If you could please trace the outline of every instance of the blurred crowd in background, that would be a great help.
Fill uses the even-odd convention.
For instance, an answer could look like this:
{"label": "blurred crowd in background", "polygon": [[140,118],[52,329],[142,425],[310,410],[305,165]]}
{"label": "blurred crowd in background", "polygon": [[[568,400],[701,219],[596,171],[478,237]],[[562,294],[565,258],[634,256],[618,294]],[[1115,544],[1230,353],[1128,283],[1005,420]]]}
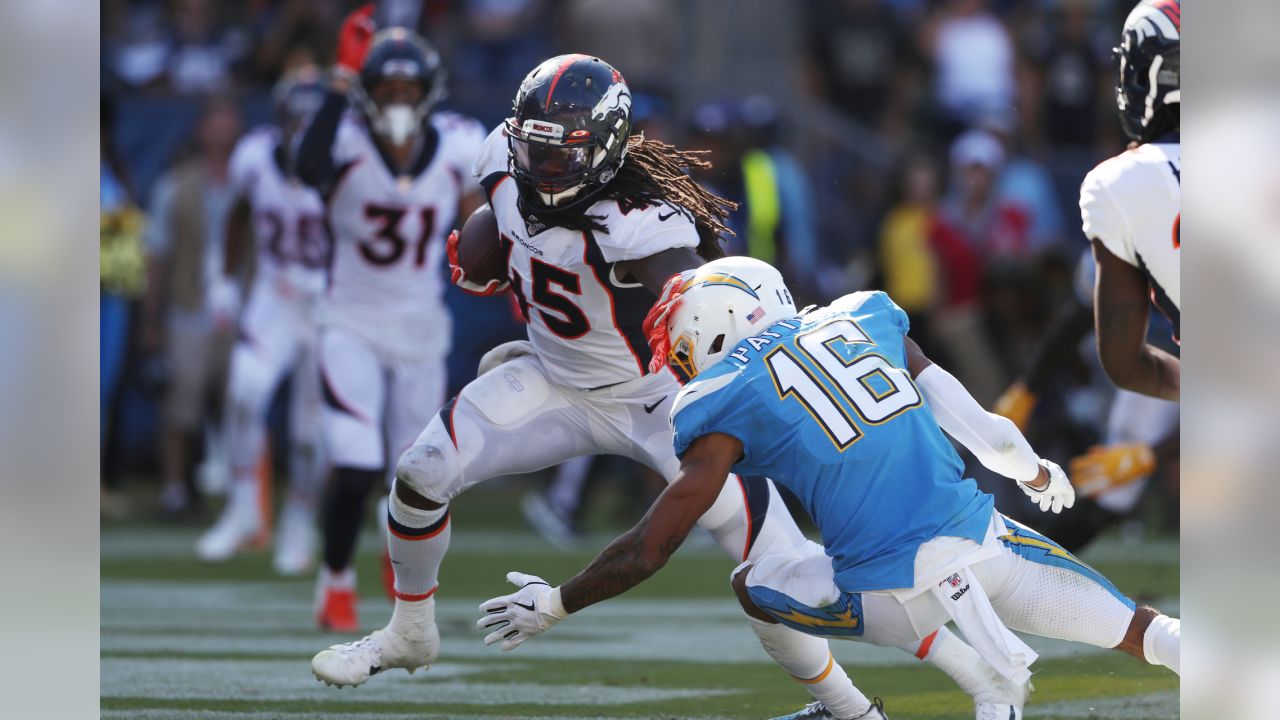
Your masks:
{"label": "blurred crowd in background", "polygon": [[[422,0],[419,30],[441,50],[449,76],[446,106],[494,126],[507,116],[520,79],[541,60],[566,51],[598,55],[621,70],[633,90],[637,127],[650,136],[710,152],[714,167],[698,179],[738,204],[728,251],[767,260],[781,267],[801,306],[865,288],[884,288],[911,316],[913,337],[989,407],[1020,374],[1051,319],[1077,296],[1076,269],[1087,249],[1076,206],[1080,181],[1097,162],[1124,149],[1112,95],[1114,74],[1110,52],[1131,2],[1114,0],[817,0],[783,3],[722,0]],[[104,512],[112,512],[115,489],[140,477],[194,478],[201,457],[216,455],[216,426],[232,327],[217,322],[204,289],[219,266],[227,161],[238,137],[271,116],[270,89],[284,71],[306,64],[329,66],[340,21],[358,2],[346,0],[105,0],[102,7],[103,171],[102,373]],[[1039,452],[1062,463],[1100,440],[1111,390],[1086,340],[1043,394],[1027,429]],[[472,320],[458,324],[449,377],[451,393],[473,377],[480,353],[523,332],[504,303],[451,293],[449,305]],[[164,273],[174,291],[160,298],[146,280]],[[1176,495],[1165,492],[1163,522],[1174,522]],[[186,455],[161,451],[177,440],[196,443]],[[185,503],[160,502],[176,517],[194,511]]]}

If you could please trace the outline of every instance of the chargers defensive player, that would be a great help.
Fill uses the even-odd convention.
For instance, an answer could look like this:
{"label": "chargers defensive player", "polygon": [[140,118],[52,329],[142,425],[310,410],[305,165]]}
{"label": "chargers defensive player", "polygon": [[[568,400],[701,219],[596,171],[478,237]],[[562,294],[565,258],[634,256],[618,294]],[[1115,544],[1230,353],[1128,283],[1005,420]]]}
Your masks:
{"label": "chargers defensive player", "polygon": [[[476,293],[492,293],[510,286],[528,322],[528,340],[497,347],[482,359],[479,377],[450,400],[400,459],[388,512],[389,548],[395,571],[395,611],[388,626],[358,641],[318,652],[311,665],[318,679],[337,685],[359,685],[375,673],[392,668],[414,669],[434,663],[440,648],[433,595],[451,532],[448,502],[473,485],[496,476],[534,471],[581,455],[609,453],[630,457],[674,480],[678,467],[665,417],[680,387],[673,374],[650,364],[650,350],[641,326],[666,278],[718,256],[728,204],[692,181],[684,169],[705,164],[698,156],[630,133],[632,96],[620,73],[600,58],[569,54],[544,61],[523,80],[515,99],[513,116],[489,135],[476,167],[509,256],[509,282],[478,286],[454,263],[454,282]],[[761,475],[736,476],[722,488],[699,521],[735,560],[798,551],[806,543],[771,484]],[[943,633],[934,640],[944,651],[922,653],[975,696],[1000,683],[959,639]],[[841,668],[831,666],[824,641],[794,674],[833,703],[856,692]],[[767,649],[786,646],[805,637],[784,628],[761,636]],[[919,641],[904,649],[919,652]]]}
{"label": "chargers defensive player", "polygon": [[[1012,479],[1046,511],[1072,506],[1074,491],[1060,467],[1038,458],[1010,420],[986,413],[952,376],[926,359],[907,335],[908,317],[883,292],[862,292],[843,297],[827,307],[798,314],[776,269],[750,258],[729,258],[706,264],[687,279],[674,278],[670,300],[655,309],[659,348],[669,343],[670,362],[697,377],[680,392],[670,413],[681,470],[638,526],[612,543],[590,566],[558,588],[516,572],[508,576],[521,590],[483,603],[480,627],[493,631],[484,640],[511,649],[579,609],[621,593],[658,571],[684,539],[695,521],[723,490],[725,473],[767,474],[794,492],[820,528],[824,543],[748,559],[732,573],[732,583],[753,625],[790,627],[814,636],[854,638],[882,645],[908,644],[952,620],[998,672],[1021,688],[1037,655],[1008,628],[1116,649],[1179,670],[1180,623],[1149,608],[1138,608],[1103,577],[1040,534],[995,512],[992,499],[962,474],[964,465],[942,431],[968,447],[985,466]],[[794,718],[880,718],[884,710],[860,694],[854,704],[836,708],[819,700]],[[1019,718],[1025,697],[1020,692],[978,709],[978,719]]]}
{"label": "chargers defensive player", "polygon": [[291,432],[290,485],[277,533],[274,563],[277,571],[290,576],[307,572],[314,556],[315,508],[324,473],[319,434],[320,395],[315,357],[314,303],[322,290],[330,243],[320,196],[292,175],[291,138],[324,99],[324,87],[316,69],[308,66],[285,75],[273,91],[279,125],[259,127],[240,140],[230,159],[230,178],[237,197],[228,219],[223,278],[213,286],[211,303],[217,321],[234,322],[240,306],[240,273],[252,230],[256,242],[253,284],[239,326],[231,361],[227,393],[227,445],[232,474],[231,494],[219,520],[197,541],[197,555],[208,563],[228,560],[238,550],[264,539],[269,519],[264,512],[271,488],[261,486],[266,477],[258,472],[266,437],[265,419],[272,398],[285,375],[291,378],[289,427]]}
{"label": "chargers defensive player", "polygon": [[[445,93],[445,75],[436,52],[421,36],[399,27],[372,34],[371,4],[355,13],[344,23],[331,92],[301,139],[298,174],[322,193],[335,239],[328,286],[321,303],[320,359],[325,450],[334,472],[323,504],[324,560],[320,578],[318,621],[323,628],[356,630],[355,578],[351,563],[369,492],[387,478],[389,462],[406,448],[442,402],[446,383],[445,359],[451,340],[451,320],[443,302],[444,238],[459,213],[470,213],[483,199],[470,174],[485,134],[476,120],[433,109]],[[349,95],[357,110],[346,114]]]}
{"label": "chargers defensive player", "polygon": [[1180,305],[1180,0],[1142,0],[1127,17],[1120,46],[1114,50],[1118,65],[1116,96],[1123,129],[1137,146],[1098,165],[1083,181],[1080,198],[1084,234],[1091,240],[1098,269],[1094,305],[1100,358],[1107,373],[1120,388],[1173,401],[1179,400],[1180,364],[1177,358],[1147,343],[1148,296],[1178,329]]}

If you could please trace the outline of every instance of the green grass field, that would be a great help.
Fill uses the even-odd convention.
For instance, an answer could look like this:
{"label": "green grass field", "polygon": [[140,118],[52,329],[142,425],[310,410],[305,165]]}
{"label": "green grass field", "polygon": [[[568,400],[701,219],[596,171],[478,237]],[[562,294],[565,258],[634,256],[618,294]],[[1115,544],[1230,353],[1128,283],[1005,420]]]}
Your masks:
{"label": "green grass field", "polygon": [[[320,648],[352,638],[317,632],[312,622],[312,581],[275,578],[267,553],[245,556],[223,566],[201,566],[192,555],[197,530],[140,524],[106,525],[102,531],[101,650],[102,717],[108,718],[358,718],[766,718],[797,709],[809,698],[760,650],[728,591],[727,576],[734,563],[706,543],[691,541],[659,575],[622,598],[586,610],[509,654],[484,646],[474,623],[479,601],[508,591],[503,576],[510,569],[539,574],[556,583],[581,568],[610,537],[594,536],[583,551],[559,552],[525,529],[509,491],[464,498],[455,504],[453,546],[442,570],[439,616],[444,645],[439,663],[424,673],[387,672],[358,688],[334,689],[314,680],[308,660]],[[1040,653],[1027,718],[1111,718],[1164,720],[1178,716],[1177,677],[1124,656],[1087,647],[1028,638]],[[969,700],[942,674],[902,653],[848,642],[833,642],[835,654],[866,694],[882,696],[892,718],[959,720],[974,717]],[[1127,592],[1176,611],[1178,586],[1177,546],[1171,541],[1125,544],[1104,539],[1083,556]],[[361,622],[368,631],[383,625],[391,611],[378,586],[379,538],[369,533],[363,540],[359,564],[362,591]]]}

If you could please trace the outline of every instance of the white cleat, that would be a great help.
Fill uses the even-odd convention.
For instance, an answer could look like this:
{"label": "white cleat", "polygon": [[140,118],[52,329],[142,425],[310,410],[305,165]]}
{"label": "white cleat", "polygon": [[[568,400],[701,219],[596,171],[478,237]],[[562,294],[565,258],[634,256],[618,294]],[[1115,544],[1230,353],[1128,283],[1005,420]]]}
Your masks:
{"label": "white cleat", "polygon": [[284,576],[298,576],[307,574],[311,569],[315,553],[316,540],[315,513],[309,509],[294,503],[288,503],[282,512],[276,534],[276,542],[274,556],[274,566],[277,573]]}
{"label": "white cleat", "polygon": [[431,665],[438,656],[440,641],[437,626],[433,623],[429,627],[425,638],[413,639],[395,634],[384,628],[354,642],[335,645],[317,654],[312,661],[312,669],[317,679],[329,685],[344,686],[360,686],[372,676],[388,669],[401,668],[410,672]]}
{"label": "white cleat", "polygon": [[240,550],[262,546],[266,539],[266,532],[263,521],[255,507],[247,507],[242,503],[238,503],[233,500],[226,507],[216,523],[198,539],[196,546],[196,554],[202,562],[224,562],[230,559]]}

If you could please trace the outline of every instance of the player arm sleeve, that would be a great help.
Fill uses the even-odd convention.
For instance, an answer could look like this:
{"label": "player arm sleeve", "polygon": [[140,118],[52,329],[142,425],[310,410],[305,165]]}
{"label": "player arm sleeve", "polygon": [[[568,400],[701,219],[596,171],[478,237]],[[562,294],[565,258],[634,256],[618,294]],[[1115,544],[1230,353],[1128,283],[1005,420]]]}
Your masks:
{"label": "player arm sleeve", "polygon": [[1012,420],[985,411],[956,378],[936,364],[930,364],[915,377],[915,381],[940,426],[946,433],[972,452],[985,467],[1011,479],[1025,482],[1034,480],[1039,472],[1038,457]]}
{"label": "player arm sleeve", "polygon": [[300,179],[326,196],[338,173],[333,157],[333,148],[340,123],[348,102],[345,95],[330,91],[303,134],[298,148],[295,171]]}

